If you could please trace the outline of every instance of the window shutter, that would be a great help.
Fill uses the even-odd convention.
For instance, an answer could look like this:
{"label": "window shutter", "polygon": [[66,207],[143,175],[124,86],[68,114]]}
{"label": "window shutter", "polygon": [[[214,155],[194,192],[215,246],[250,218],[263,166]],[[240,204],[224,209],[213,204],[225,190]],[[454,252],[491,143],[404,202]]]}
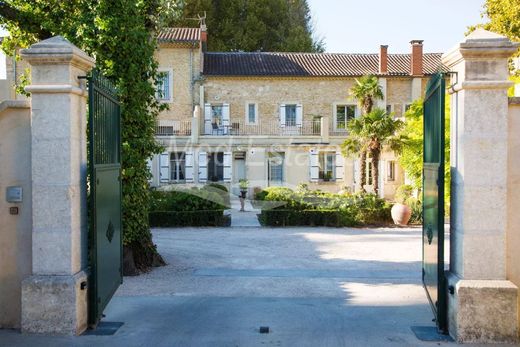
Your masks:
{"label": "window shutter", "polygon": [[163,85],[164,89],[164,93],[163,97],[165,100],[169,100],[170,98],[170,71],[166,72],[165,73]]}
{"label": "window shutter", "polygon": [[204,120],[204,124],[205,134],[207,135],[211,135],[212,131],[212,123],[211,125],[212,115],[211,104],[207,103],[205,105]]}
{"label": "window shutter", "polygon": [[302,105],[300,104],[298,104],[296,108],[296,125],[300,127],[302,126],[303,122],[303,114]]}
{"label": "window shutter", "polygon": [[227,134],[229,130],[230,120],[230,105],[226,103],[222,105],[222,124],[224,127],[224,134]]}
{"label": "window shutter", "polygon": [[232,176],[232,152],[224,152],[223,155],[223,178],[224,182],[231,182]]}
{"label": "window shutter", "polygon": [[169,177],[170,173],[170,160],[168,151],[160,154],[160,161],[159,159],[160,165],[160,182],[162,183],[166,183],[170,181]]}
{"label": "window shutter", "polygon": [[281,104],[280,107],[280,124],[283,128],[285,126],[286,120],[286,113],[285,104]]}
{"label": "window shutter", "polygon": [[338,180],[343,180],[344,178],[344,158],[341,152],[336,152],[335,165],[335,179]]}
{"label": "window shutter", "polygon": [[194,173],[193,168],[194,164],[193,157],[193,152],[189,151],[190,152],[185,152],[185,179],[187,183],[193,183],[194,181]]}
{"label": "window shutter", "polygon": [[205,183],[207,180],[208,175],[207,160],[207,154],[208,153],[200,151],[198,155],[198,181],[201,183]]}
{"label": "window shutter", "polygon": [[318,182],[319,178],[319,162],[318,153],[315,149],[311,149],[309,155],[310,161],[309,159],[310,167],[310,181],[313,182]]}

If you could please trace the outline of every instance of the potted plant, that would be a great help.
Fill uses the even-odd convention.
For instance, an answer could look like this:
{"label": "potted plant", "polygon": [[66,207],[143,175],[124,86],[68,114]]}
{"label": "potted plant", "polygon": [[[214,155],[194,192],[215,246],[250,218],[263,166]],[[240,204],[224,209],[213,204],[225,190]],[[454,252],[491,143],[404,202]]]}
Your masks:
{"label": "potted plant", "polygon": [[413,187],[409,185],[401,185],[396,191],[395,198],[396,202],[393,206],[391,210],[391,215],[393,220],[396,225],[405,226],[407,225],[410,219],[412,212],[411,208],[406,204],[408,199],[412,197]]}
{"label": "potted plant", "polygon": [[246,179],[240,179],[239,182],[240,195],[239,195],[241,207],[240,211],[246,211],[244,210],[245,200],[249,184],[248,180]]}

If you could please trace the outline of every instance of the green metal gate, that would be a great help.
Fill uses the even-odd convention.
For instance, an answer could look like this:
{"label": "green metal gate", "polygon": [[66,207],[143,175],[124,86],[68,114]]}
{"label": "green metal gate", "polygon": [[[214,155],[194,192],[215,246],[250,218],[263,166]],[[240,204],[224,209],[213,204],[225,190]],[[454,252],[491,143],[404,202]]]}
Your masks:
{"label": "green metal gate", "polygon": [[444,269],[444,177],[445,145],[444,135],[445,123],[445,79],[443,74],[439,73],[431,78],[428,83],[424,103],[424,136],[423,181],[423,284],[432,308],[439,331],[446,333],[447,329],[446,289]]}
{"label": "green metal gate", "polygon": [[122,243],[121,210],[121,127],[120,106],[115,87],[96,70],[88,78],[89,102],[89,182],[90,186],[89,205],[89,262],[90,268],[89,291],[89,325],[94,328],[99,322],[105,308],[122,281]]}

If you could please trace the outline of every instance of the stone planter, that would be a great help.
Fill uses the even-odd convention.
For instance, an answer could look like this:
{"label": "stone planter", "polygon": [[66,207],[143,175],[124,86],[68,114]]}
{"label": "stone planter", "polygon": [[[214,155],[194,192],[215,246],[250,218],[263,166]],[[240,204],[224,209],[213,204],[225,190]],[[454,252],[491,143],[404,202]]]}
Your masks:
{"label": "stone planter", "polygon": [[394,204],[391,210],[391,215],[393,220],[396,225],[405,226],[407,225],[411,217],[412,212],[411,208],[406,205],[398,203],[397,203],[395,204]]}

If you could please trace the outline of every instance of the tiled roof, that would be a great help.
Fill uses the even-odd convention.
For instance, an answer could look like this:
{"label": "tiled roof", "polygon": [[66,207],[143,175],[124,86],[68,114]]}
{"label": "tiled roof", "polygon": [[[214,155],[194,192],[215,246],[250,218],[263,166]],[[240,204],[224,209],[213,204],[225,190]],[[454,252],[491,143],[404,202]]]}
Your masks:
{"label": "tiled roof", "polygon": [[[325,53],[276,53],[256,52],[252,53],[232,52],[227,53],[215,52],[209,52],[204,54],[204,65],[203,74],[209,76],[257,76],[318,77],[336,77],[359,76],[367,74],[379,75],[378,70],[379,54],[347,54]],[[410,54],[388,54],[388,75],[401,76],[410,75]],[[438,71],[441,64],[441,53],[424,53],[423,58],[423,70],[425,74],[432,74]]]}
{"label": "tiled roof", "polygon": [[200,39],[200,28],[163,28],[159,33],[157,38],[160,43],[198,43]]}

